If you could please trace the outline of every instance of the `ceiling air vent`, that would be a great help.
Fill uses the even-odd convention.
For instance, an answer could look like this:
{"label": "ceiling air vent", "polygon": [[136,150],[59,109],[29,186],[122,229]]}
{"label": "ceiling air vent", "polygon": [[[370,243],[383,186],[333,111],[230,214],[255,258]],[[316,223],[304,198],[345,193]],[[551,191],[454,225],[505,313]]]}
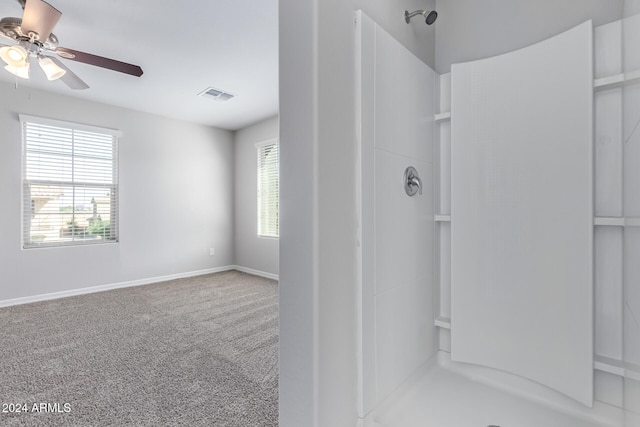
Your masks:
{"label": "ceiling air vent", "polygon": [[221,102],[225,102],[235,97],[235,95],[231,94],[215,88],[210,87],[197,94],[200,96],[210,98]]}

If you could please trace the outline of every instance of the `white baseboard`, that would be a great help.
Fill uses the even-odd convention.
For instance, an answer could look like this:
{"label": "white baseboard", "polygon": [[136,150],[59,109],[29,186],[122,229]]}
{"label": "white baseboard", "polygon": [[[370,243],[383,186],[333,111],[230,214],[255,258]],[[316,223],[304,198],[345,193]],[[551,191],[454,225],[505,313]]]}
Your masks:
{"label": "white baseboard", "polygon": [[267,278],[274,280],[279,280],[279,275],[274,274],[261,271],[249,268],[236,265],[232,266],[236,270],[250,274]]}
{"label": "white baseboard", "polygon": [[6,300],[0,300],[0,308],[31,303],[68,297],[105,291],[122,288],[145,285],[172,280],[226,271],[232,270],[236,270],[250,274],[275,280],[279,280],[277,275],[236,265],[230,265],[221,267],[214,268],[149,278],[117,283],[77,289],[18,298]]}
{"label": "white baseboard", "polygon": [[250,269],[242,269],[237,266],[232,265],[226,266],[175,274],[130,281],[71,290],[31,296],[6,300],[0,300],[0,308],[5,307],[55,299],[99,292],[122,288],[145,285],[177,279],[197,276],[225,271],[234,270],[244,271],[248,273],[259,275],[260,272],[250,271],[245,271]]}

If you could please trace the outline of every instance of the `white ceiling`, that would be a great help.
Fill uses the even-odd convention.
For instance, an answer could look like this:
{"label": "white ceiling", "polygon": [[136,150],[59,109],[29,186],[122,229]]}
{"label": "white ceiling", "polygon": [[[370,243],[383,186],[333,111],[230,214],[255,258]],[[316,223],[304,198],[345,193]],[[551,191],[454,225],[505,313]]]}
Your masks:
{"label": "white ceiling", "polygon": [[[90,85],[90,90],[72,91],[60,81],[48,82],[38,66],[32,67],[30,81],[18,79],[0,69],[0,82],[9,82],[90,100],[230,130],[237,130],[278,113],[278,0],[82,0],[46,0],[63,13],[54,31],[62,46],[139,65],[145,73],[139,78],[68,60],[62,61]],[[619,18],[624,0],[563,0],[561,8],[557,7],[557,0],[437,0],[438,20],[436,24],[436,63],[439,73],[449,72],[451,62],[461,62],[504,53],[541,40],[591,18],[597,26]],[[238,96],[224,103],[195,95],[210,86]],[[18,0],[0,0],[0,17],[23,15]],[[377,0],[383,6],[396,0]],[[8,39],[0,37],[0,43],[11,43]]]}
{"label": "white ceiling", "polygon": [[[37,88],[90,100],[231,130],[236,130],[276,114],[278,110],[278,0],[251,1],[247,0],[181,1],[159,0],[47,0],[50,4],[62,12],[62,17],[53,31],[62,46],[138,65],[145,71],[140,78],[68,60],[61,60],[91,87],[86,91],[73,91],[60,81],[48,82],[38,67],[32,67],[30,81],[17,79],[2,69],[0,81]],[[227,102],[219,102],[196,94],[210,86],[238,96]],[[0,17],[22,17],[22,9],[17,0],[1,0]],[[11,44],[8,39],[0,36],[0,43]]]}

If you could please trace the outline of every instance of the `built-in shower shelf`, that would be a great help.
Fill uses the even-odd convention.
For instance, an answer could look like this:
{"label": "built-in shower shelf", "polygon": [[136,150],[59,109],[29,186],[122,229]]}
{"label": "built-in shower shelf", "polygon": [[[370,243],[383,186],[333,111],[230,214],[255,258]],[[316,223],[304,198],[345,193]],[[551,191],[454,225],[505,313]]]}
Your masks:
{"label": "built-in shower shelf", "polygon": [[624,81],[624,73],[616,75],[600,78],[594,80],[594,88],[601,89],[611,87],[622,84]]}
{"label": "built-in shower shelf", "polygon": [[435,326],[445,329],[451,330],[451,321],[449,318],[443,317],[437,317],[434,322]]}
{"label": "built-in shower shelf", "polygon": [[594,369],[602,372],[606,372],[612,374],[622,377],[640,381],[640,366],[625,363],[619,360],[602,356],[596,355],[594,359]]}
{"label": "built-in shower shelf", "polygon": [[437,122],[443,121],[447,121],[451,119],[451,112],[442,112],[444,113],[435,114],[434,119]]}
{"label": "built-in shower shelf", "polygon": [[630,72],[618,74],[601,78],[595,79],[594,82],[594,89],[604,89],[619,86],[626,82],[627,83],[632,83],[640,81],[640,70],[636,70]]}
{"label": "built-in shower shelf", "polygon": [[640,218],[631,218],[627,217],[626,219],[625,217],[625,226],[637,227],[640,226]]}
{"label": "built-in shower shelf", "polygon": [[434,218],[435,222],[450,222],[451,220],[451,216],[449,215],[435,215]]}
{"label": "built-in shower shelf", "polygon": [[636,217],[594,217],[594,225],[603,226],[613,226],[632,227],[636,227],[640,226],[640,218]]}

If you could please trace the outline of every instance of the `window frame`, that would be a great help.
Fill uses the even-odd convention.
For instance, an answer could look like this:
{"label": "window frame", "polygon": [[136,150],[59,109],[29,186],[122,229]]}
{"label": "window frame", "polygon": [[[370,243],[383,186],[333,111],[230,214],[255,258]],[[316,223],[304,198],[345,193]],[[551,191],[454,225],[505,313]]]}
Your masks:
{"label": "window frame", "polygon": [[[21,174],[21,245],[23,250],[43,248],[53,248],[113,244],[119,244],[119,140],[122,135],[121,131],[114,129],[22,114],[18,114],[21,126],[21,143],[22,147],[21,156],[22,167]],[[26,128],[29,124],[54,127],[66,130],[95,133],[112,137],[113,150],[112,165],[112,182],[107,185],[96,185],[110,188],[110,223],[112,239],[96,239],[41,242],[34,242],[31,237],[31,221],[34,217],[34,199],[30,197],[30,202],[28,207],[26,196],[30,194],[31,186],[34,182],[38,185],[38,180],[27,179],[27,139]],[[55,182],[41,183],[45,185],[57,185],[75,187],[82,187],[78,181],[61,179]],[[31,208],[29,213],[27,208]]]}
{"label": "window frame", "polygon": [[[279,138],[272,138],[267,140],[259,142],[255,144],[256,152],[256,162],[257,160],[256,169],[256,204],[257,208],[256,213],[256,234],[258,238],[273,239],[279,239],[279,171],[280,155]],[[261,150],[273,144],[277,150],[277,160],[276,164],[277,168],[277,176],[278,192],[277,199],[278,201],[276,226],[277,235],[273,235],[262,233],[261,226],[261,193],[260,195],[261,183],[260,162]]]}

